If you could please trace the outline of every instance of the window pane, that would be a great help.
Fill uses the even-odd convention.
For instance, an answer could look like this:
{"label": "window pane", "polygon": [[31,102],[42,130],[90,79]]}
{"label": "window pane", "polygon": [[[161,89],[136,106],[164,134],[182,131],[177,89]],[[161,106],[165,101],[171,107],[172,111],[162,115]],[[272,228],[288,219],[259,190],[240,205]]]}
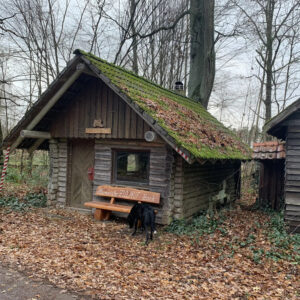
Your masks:
{"label": "window pane", "polygon": [[116,175],[115,177],[117,181],[124,181],[137,182],[148,183],[149,156],[149,152],[116,151],[116,160],[117,158],[116,167]]}

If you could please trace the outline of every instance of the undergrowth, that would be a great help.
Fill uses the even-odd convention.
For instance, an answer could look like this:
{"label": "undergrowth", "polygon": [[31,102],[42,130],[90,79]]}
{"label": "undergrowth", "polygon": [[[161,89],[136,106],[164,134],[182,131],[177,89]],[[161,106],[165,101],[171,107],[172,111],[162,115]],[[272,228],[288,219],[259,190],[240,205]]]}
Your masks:
{"label": "undergrowth", "polygon": [[270,243],[271,248],[267,250],[253,245],[250,246],[253,255],[252,257],[253,261],[259,264],[265,258],[271,259],[276,262],[283,260],[288,261],[292,264],[300,264],[300,234],[289,234],[286,229],[286,225],[284,221],[284,212],[283,210],[279,212],[268,209],[264,209],[264,212],[269,215],[269,220],[266,225],[265,232],[266,238]]}
{"label": "undergrowth", "polygon": [[225,229],[221,227],[221,226],[225,220],[225,214],[221,210],[218,214],[210,214],[206,212],[202,212],[201,214],[195,216],[191,219],[188,220],[184,219],[173,220],[170,225],[166,226],[166,231],[172,233],[180,235],[197,235],[210,234],[214,233],[216,229],[219,229],[222,233]]}
{"label": "undergrowth", "polygon": [[[238,234],[231,236],[227,233],[230,229],[225,223],[226,217],[225,210],[221,210],[219,214],[211,215],[205,212],[188,220],[184,219],[174,220],[170,225],[166,227],[166,231],[172,233],[179,235],[187,235],[193,237],[197,243],[202,235],[207,234],[212,234],[217,230],[225,238],[220,240],[215,246],[220,250],[220,259],[227,257],[231,257],[242,250],[244,248],[248,254],[247,257],[258,264],[262,263],[264,259],[270,259],[276,262],[283,260],[288,261],[292,264],[300,264],[300,234],[289,234],[286,229],[286,225],[284,221],[284,211],[278,212],[267,209],[262,210],[265,215],[266,221],[256,222],[252,225],[257,228],[250,231],[246,234]],[[265,243],[262,244],[257,242],[257,231],[261,231],[265,238]]]}
{"label": "undergrowth", "polygon": [[284,221],[284,212],[283,210],[280,212],[271,212],[270,214],[269,231],[267,232],[269,240],[271,241],[272,247],[269,251],[266,252],[266,256],[271,258],[276,261],[283,259],[297,263],[300,263],[300,234],[291,234],[287,233],[286,228]]}
{"label": "undergrowth", "polygon": [[36,194],[34,193],[29,193],[26,195],[21,199],[15,196],[12,196],[0,197],[0,207],[4,207],[7,208],[12,211],[24,211],[29,209],[33,207],[45,207],[46,205],[47,199],[45,194],[43,193]]}
{"label": "undergrowth", "polygon": [[7,182],[16,183],[20,183],[18,184],[24,183],[30,186],[38,186],[47,187],[48,177],[48,171],[47,167],[43,166],[37,166],[33,167],[31,173],[30,171],[26,169],[21,173],[19,169],[15,167],[11,167],[9,166],[7,170],[7,174],[5,179]]}

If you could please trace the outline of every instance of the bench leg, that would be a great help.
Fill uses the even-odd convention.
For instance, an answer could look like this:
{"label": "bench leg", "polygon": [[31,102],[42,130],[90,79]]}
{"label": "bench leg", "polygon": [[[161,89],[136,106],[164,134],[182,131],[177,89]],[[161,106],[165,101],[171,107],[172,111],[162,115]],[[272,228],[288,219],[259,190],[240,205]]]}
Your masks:
{"label": "bench leg", "polygon": [[96,207],[94,214],[94,219],[97,220],[109,220],[111,213],[111,211],[104,210],[102,209],[97,209]]}
{"label": "bench leg", "polygon": [[103,220],[104,218],[105,211],[101,209],[97,209],[97,207],[94,213],[94,219],[99,220]]}

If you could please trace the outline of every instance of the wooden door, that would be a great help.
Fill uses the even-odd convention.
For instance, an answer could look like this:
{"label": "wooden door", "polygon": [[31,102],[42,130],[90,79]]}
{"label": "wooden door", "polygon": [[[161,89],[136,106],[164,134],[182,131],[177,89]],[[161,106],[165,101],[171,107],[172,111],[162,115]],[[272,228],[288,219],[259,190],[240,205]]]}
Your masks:
{"label": "wooden door", "polygon": [[92,201],[92,188],[93,190],[92,182],[88,177],[88,168],[94,167],[94,140],[86,140],[81,139],[77,140],[72,140],[69,145],[69,149],[70,157],[69,155],[68,174],[68,186],[69,190],[68,197],[68,203],[71,207],[84,208],[84,203],[88,201]]}

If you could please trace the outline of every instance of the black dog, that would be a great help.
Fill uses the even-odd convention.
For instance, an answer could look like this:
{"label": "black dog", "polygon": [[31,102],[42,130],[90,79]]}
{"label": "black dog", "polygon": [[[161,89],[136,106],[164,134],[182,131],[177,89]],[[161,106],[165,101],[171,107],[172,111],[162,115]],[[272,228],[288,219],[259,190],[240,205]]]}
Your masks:
{"label": "black dog", "polygon": [[137,203],[132,208],[129,214],[127,219],[130,227],[131,229],[134,225],[134,231],[131,235],[135,235],[137,230],[139,220],[141,222],[141,226],[146,232],[146,245],[148,244],[149,236],[148,229],[150,226],[150,238],[152,241],[153,237],[153,233],[155,230],[155,213],[153,209],[150,205]]}

